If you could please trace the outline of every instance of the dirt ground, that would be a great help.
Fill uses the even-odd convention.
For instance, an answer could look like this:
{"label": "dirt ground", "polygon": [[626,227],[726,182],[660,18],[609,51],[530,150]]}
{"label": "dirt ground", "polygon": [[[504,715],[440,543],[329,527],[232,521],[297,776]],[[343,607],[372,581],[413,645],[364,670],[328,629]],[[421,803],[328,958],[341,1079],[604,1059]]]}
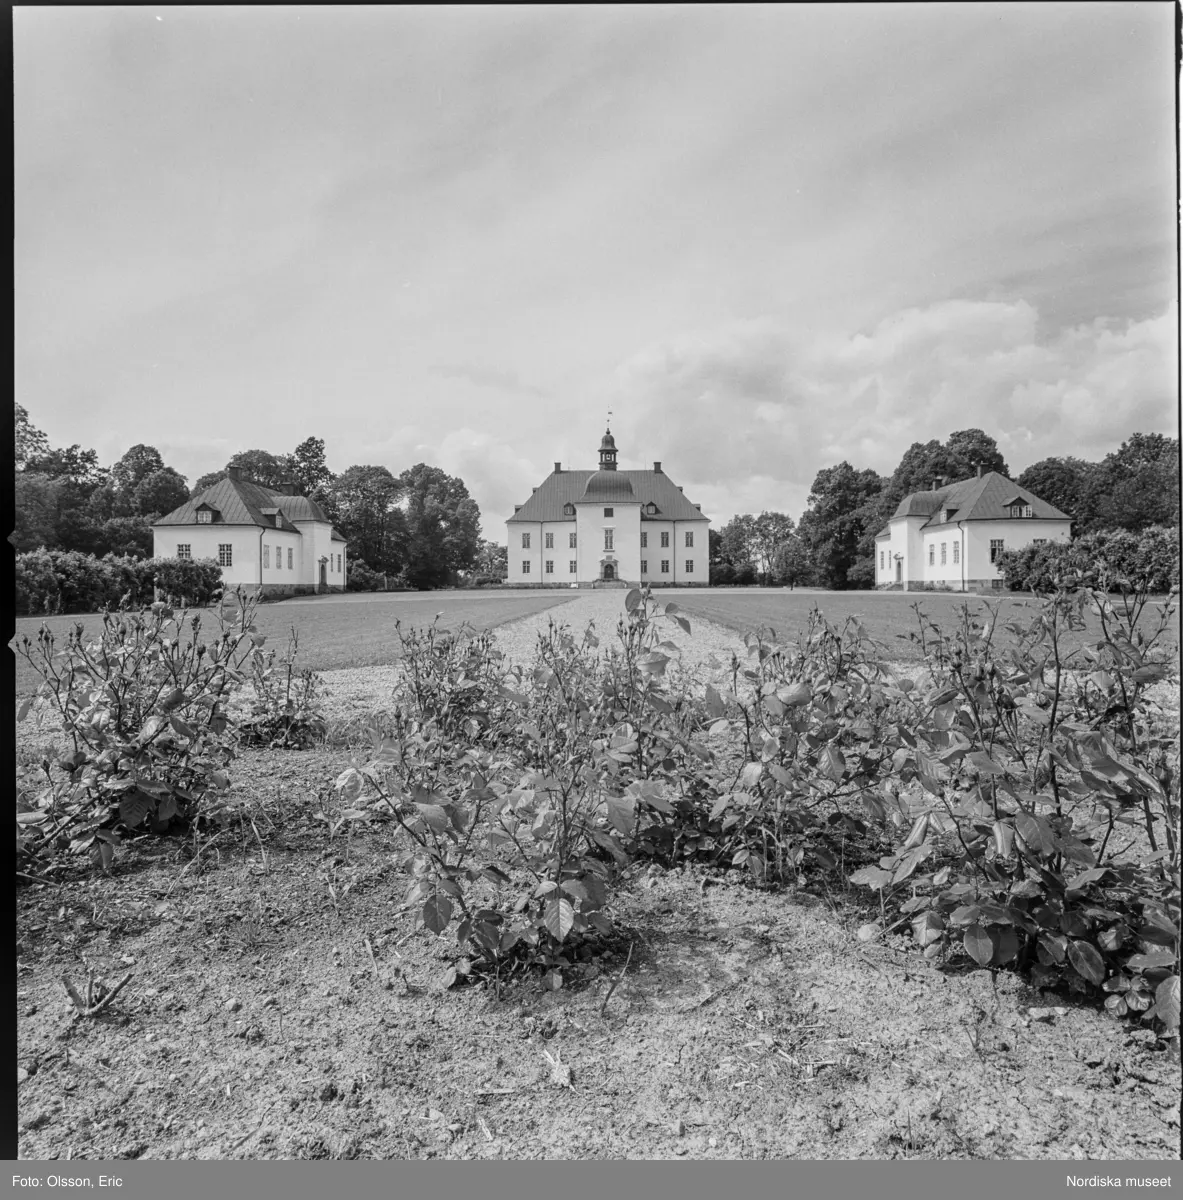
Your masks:
{"label": "dirt ground", "polygon": [[[18,1096],[21,1158],[927,1158],[1176,1159],[1180,1155],[1178,1044],[1060,996],[1037,995],[1012,973],[934,969],[901,937],[860,943],[855,931],[872,915],[819,885],[793,895],[758,892],[735,873],[637,868],[614,905],[625,941],[555,993],[530,986],[441,988],[456,943],[416,929],[390,825],[329,838],[313,812],[349,759],[345,750],[243,752],[234,778],[259,798],[255,832],[223,834],[194,857],[194,837],[143,838],[124,849],[108,877],[87,867],[64,887],[25,884],[18,893]],[[104,1012],[76,1019],[61,976],[84,988],[89,967],[110,985],[130,971],[132,979]]]}

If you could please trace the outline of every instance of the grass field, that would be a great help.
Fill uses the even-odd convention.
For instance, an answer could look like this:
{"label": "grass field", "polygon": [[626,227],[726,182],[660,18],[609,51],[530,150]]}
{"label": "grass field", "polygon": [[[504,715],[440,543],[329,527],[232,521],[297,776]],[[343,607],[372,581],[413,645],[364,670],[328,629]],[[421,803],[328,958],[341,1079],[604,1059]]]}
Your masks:
{"label": "grass field", "polygon": [[[259,606],[256,623],[259,632],[268,637],[268,647],[284,647],[289,629],[295,627],[299,636],[299,665],[318,670],[389,664],[398,657],[395,621],[406,627],[429,625],[438,612],[443,626],[454,627],[465,621],[478,629],[492,628],[569,601],[578,592],[539,591],[510,594],[502,592],[464,593],[364,593],[284,602]],[[67,631],[80,621],[87,633],[96,636],[101,628],[101,617],[93,615],[18,618],[16,622],[15,641],[27,636],[33,640],[43,621],[63,640]],[[41,679],[18,654],[16,658],[15,695],[32,695]],[[204,617],[209,626],[216,624],[212,612]]]}
{"label": "grass field", "polygon": [[[317,670],[384,665],[397,658],[396,620],[407,626],[426,626],[439,612],[442,625],[455,627],[464,621],[479,629],[493,628],[588,594],[575,591],[514,592],[359,593],[346,596],[300,599],[259,607],[256,625],[273,646],[282,646],[292,625],[300,636],[300,665]],[[857,616],[870,636],[888,648],[890,658],[907,659],[919,657],[907,635],[918,627],[912,605],[916,603],[943,627],[952,629],[965,603],[975,612],[986,612],[987,599],[936,593],[834,592],[772,590],[704,589],[657,592],[659,599],[676,602],[690,618],[703,618],[740,633],[772,626],[781,640],[792,641],[807,627],[809,614],[815,604],[832,623],[840,626],[848,616]],[[97,633],[101,618],[93,615],[48,617],[48,625],[61,636],[79,620],[88,632]],[[40,679],[18,655],[16,662],[16,696],[32,694]],[[1014,596],[988,602],[999,605],[1003,620],[1032,613],[1031,603]],[[16,620],[16,638],[34,637],[44,618],[29,617]],[[1168,641],[1178,658],[1179,627],[1177,616]],[[1100,636],[1096,618],[1090,618],[1089,636]],[[1145,619],[1149,622],[1157,614],[1151,610]]]}
{"label": "grass field", "polygon": [[[912,605],[916,604],[943,629],[951,630],[958,624],[963,605],[984,616],[989,608],[998,607],[1001,621],[1029,619],[1034,610],[1032,600],[1016,597],[988,598],[937,593],[866,592],[805,592],[765,589],[750,591],[735,589],[712,589],[708,591],[681,590],[656,593],[662,601],[675,601],[690,619],[697,616],[742,634],[761,628],[773,627],[779,640],[791,642],[807,628],[809,614],[816,605],[830,622],[840,628],[848,616],[857,617],[870,637],[887,647],[891,656],[901,659],[919,658],[919,653],[907,635],[919,629]],[[1179,623],[1178,614],[1164,640],[1178,658]],[[1152,603],[1143,619],[1147,626],[1157,621],[1159,604]],[[1099,621],[1090,615],[1086,637],[1100,637]]]}

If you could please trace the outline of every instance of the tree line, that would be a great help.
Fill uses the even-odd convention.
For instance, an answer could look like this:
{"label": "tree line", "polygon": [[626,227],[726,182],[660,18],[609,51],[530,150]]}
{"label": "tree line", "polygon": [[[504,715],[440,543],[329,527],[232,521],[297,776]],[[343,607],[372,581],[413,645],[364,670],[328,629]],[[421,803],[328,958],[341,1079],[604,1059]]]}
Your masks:
{"label": "tree line", "polygon": [[66,449],[52,449],[45,434],[33,426],[24,407],[16,404],[15,525],[11,540],[20,552],[39,549],[146,558],[152,554],[152,522],[213,485],[236,465],[245,477],[270,488],[291,480],[299,493],[317,502],[348,542],[351,572],[363,586],[386,582],[419,588],[445,585],[489,560],[489,544],[480,540],[480,514],[463,481],[423,462],[396,475],[381,465],[353,465],[336,475],[326,464],[324,439],[308,437],[287,454],[255,449],[236,452],[223,468],[200,477],[190,490],[185,476],[165,464],[157,448],[142,444],[131,447],[111,468],[99,466],[96,452],[76,444]]}
{"label": "tree line", "polygon": [[[740,514],[711,535],[711,583],[802,585],[840,589],[871,588],[875,579],[875,537],[887,524],[902,499],[908,494],[991,471],[1010,477],[1010,472],[994,438],[977,428],[953,432],[946,441],[913,442],[890,476],[844,462],[821,469],[814,479],[805,510],[797,522],[784,513]],[[1158,433],[1134,433],[1120,448],[1094,463],[1071,457],[1048,457],[1027,468],[1014,482],[1073,517],[1072,537],[1108,532],[1139,534],[1152,527],[1178,528],[1180,517],[1180,441]]]}

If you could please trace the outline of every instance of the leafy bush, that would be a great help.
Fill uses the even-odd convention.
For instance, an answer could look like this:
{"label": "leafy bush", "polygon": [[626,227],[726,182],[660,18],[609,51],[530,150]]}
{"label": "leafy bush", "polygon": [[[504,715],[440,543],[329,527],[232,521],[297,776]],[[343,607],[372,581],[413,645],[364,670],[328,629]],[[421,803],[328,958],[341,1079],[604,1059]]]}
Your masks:
{"label": "leafy bush", "polygon": [[364,561],[358,559],[349,563],[346,586],[346,591],[382,591],[385,583],[384,575],[369,568]]}
{"label": "leafy bush", "polygon": [[[52,856],[56,850],[91,851],[104,866],[109,865],[123,831],[144,827],[161,832],[174,817],[230,820],[226,769],[238,738],[233,703],[250,670],[256,686],[252,715],[271,714],[274,724],[289,732],[308,716],[309,703],[289,705],[279,684],[272,684],[273,657],[265,657],[254,622],[256,599],[238,591],[236,610],[215,609],[211,633],[202,634],[211,617],[175,610],[160,601],[147,610],[104,613],[98,638],[88,639],[81,622],[68,632],[64,647],[44,624],[34,640],[24,636],[16,650],[43,678],[37,694],[38,708],[55,713],[71,745],[55,765],[45,761],[18,781],[18,851],[25,857]],[[26,720],[33,703],[32,697],[19,708],[18,720]]]}
{"label": "leafy bush", "polygon": [[[887,691],[897,738],[892,756],[893,774],[884,791],[884,831],[900,836],[895,850],[850,879],[879,893],[886,919],[889,906],[911,920],[915,938],[930,959],[963,952],[983,967],[1015,963],[1030,971],[1033,984],[1082,992],[1100,987],[1112,1012],[1157,1016],[1169,1029],[1178,1027],[1179,877],[1179,758],[1177,742],[1156,728],[1147,688],[1171,675],[1168,654],[1158,643],[1174,617],[1173,605],[1164,605],[1148,633],[1139,627],[1148,610],[1145,592],[1117,607],[1107,597],[1110,580],[1101,571],[1097,588],[1062,589],[1042,602],[1032,618],[1008,623],[1015,644],[1004,652],[994,645],[998,614],[976,623],[965,609],[960,628],[948,634],[918,613],[931,682],[918,688],[905,679]],[[1101,621],[1101,639],[1069,651],[1067,634],[1083,632],[1089,608]],[[1107,853],[1118,826],[1127,833],[1126,859]]]}
{"label": "leafy bush", "polygon": [[249,661],[252,698],[247,701],[248,714],[238,719],[238,735],[243,744],[283,748],[308,747],[324,737],[327,727],[319,697],[321,683],[319,675],[308,669],[298,669],[296,663],[300,641],[294,626],[289,632],[287,651],[281,658],[274,649],[263,654],[261,641],[256,640]]}
{"label": "leafy bush", "polygon": [[126,605],[152,604],[154,586],[177,602],[204,606],[215,599],[221,587],[221,568],[211,560],[146,559],[108,554],[101,558],[80,552],[39,549],[16,556],[16,612],[25,615],[41,613],[91,613]]}
{"label": "leafy bush", "polygon": [[1091,533],[1067,543],[1049,542],[1004,552],[999,564],[1008,588],[1045,594],[1055,591],[1059,583],[1096,588],[1102,571],[1106,576],[1111,591],[1135,590],[1162,594],[1179,585],[1179,529],[1155,526],[1136,534],[1124,530]]}
{"label": "leafy bush", "polygon": [[[169,558],[155,558],[142,563],[143,573],[150,587],[153,582],[164,599],[187,606],[202,606],[210,604],[222,593],[222,571],[218,563],[211,559],[200,560]],[[152,597],[140,595],[141,602]]]}

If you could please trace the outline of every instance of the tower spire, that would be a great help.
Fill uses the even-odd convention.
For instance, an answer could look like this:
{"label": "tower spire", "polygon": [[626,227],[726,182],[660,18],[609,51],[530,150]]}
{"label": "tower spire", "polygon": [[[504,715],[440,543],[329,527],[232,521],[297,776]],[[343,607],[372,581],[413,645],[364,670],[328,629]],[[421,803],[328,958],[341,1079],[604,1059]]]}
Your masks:
{"label": "tower spire", "polygon": [[617,471],[617,451],[614,439],[608,426],[606,430],[599,449],[600,471]]}

